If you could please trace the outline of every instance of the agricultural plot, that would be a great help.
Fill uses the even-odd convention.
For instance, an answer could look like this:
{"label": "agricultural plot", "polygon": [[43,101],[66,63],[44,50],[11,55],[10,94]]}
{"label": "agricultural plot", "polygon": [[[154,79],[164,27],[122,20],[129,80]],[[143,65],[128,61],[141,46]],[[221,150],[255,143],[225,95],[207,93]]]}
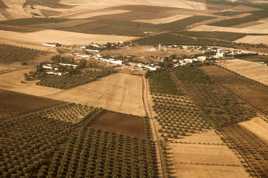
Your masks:
{"label": "agricultural plot", "polygon": [[268,165],[267,158],[267,147],[268,149],[267,143],[257,137],[251,132],[246,129],[241,127],[237,125],[234,125],[234,126],[223,128],[221,132],[223,137],[223,139],[229,146],[232,149],[241,156],[241,161],[243,165],[246,169],[249,174],[253,177],[267,177],[267,169]]}
{"label": "agricultural plot", "polygon": [[[238,158],[232,151],[221,139],[217,130],[223,127],[237,123],[252,118],[255,114],[248,106],[231,93],[215,83],[212,79],[197,66],[186,66],[177,68],[174,72],[165,71],[169,77],[165,79],[165,83],[169,80],[175,83],[175,88],[182,92],[172,95],[164,92],[157,93],[164,90],[153,90],[154,85],[151,84],[150,80],[154,80],[153,75],[149,75],[149,81],[151,85],[151,90],[153,102],[153,108],[157,115],[155,118],[159,126],[158,129],[163,140],[161,145],[161,149],[164,160],[163,164],[167,171],[169,177],[173,177],[194,178],[198,176],[204,178],[214,178],[229,177],[234,178],[238,176],[244,178],[248,178],[249,176]],[[199,103],[202,97],[203,102]],[[164,83],[157,83],[160,85]]]}
{"label": "agricultural plot", "polygon": [[201,69],[196,66],[181,67],[177,69],[176,73],[176,77],[178,81],[180,81],[188,95],[192,98],[197,105],[202,108],[202,110],[206,116],[206,117],[210,118],[213,124],[216,128],[236,123],[241,121],[246,120],[252,117],[256,114],[254,110],[250,107],[238,97],[231,92],[220,85],[212,81],[208,75],[204,73]]}
{"label": "agricultural plot", "polygon": [[[111,117],[115,119],[120,118],[119,124],[122,122],[124,117],[136,120],[140,119],[143,123],[139,129],[144,129],[142,137],[127,136],[128,134],[121,133],[104,130],[96,127],[96,122],[102,127],[103,121],[99,122],[97,117],[101,116],[101,120],[109,119],[109,112],[94,108],[75,104],[65,104],[57,107],[23,115],[5,120],[0,122],[1,134],[3,136],[0,141],[6,145],[2,151],[0,163],[0,173],[1,177],[95,177],[147,177],[153,178],[158,176],[158,171],[156,159],[155,146],[151,139],[150,129],[148,119],[144,118],[137,118],[126,115],[120,114]],[[121,124],[121,128],[117,125],[115,129],[124,129],[124,124]],[[102,117],[102,111],[107,115]]]}
{"label": "agricultural plot", "polygon": [[263,23],[256,25],[252,25],[245,27],[241,28],[235,27],[225,27],[217,26],[207,25],[203,25],[197,26],[191,29],[190,30],[190,31],[207,32],[220,32],[239,33],[246,34],[251,35],[249,34],[256,35],[263,35],[268,34],[268,31],[266,27],[267,27],[267,23]]}
{"label": "agricultural plot", "polygon": [[23,94],[5,90],[0,90],[0,120],[4,119],[4,118],[13,116],[21,114],[27,112],[38,110],[45,108],[51,107],[57,105],[62,104],[63,102],[51,99],[33,96],[31,95]]}
{"label": "agricultural plot", "polygon": [[103,78],[99,80],[83,85],[77,86],[77,87],[62,91],[51,94],[47,97],[58,99],[58,100],[70,102],[75,101],[79,103],[87,105],[101,107],[113,111],[125,113],[135,115],[141,116],[145,116],[144,106],[142,99],[142,79],[140,76],[136,76],[122,73],[116,73]]}
{"label": "agricultural plot", "polygon": [[261,111],[267,114],[268,112],[268,87],[261,84],[255,81],[242,76],[235,73],[227,70],[221,67],[215,66],[206,66],[202,67],[202,69],[212,80],[227,88],[231,91],[256,108]]}
{"label": "agricultural plot", "polygon": [[22,47],[11,46],[11,45],[0,44],[0,63],[3,64],[10,64],[16,62],[26,62],[30,60],[32,60],[36,58],[41,55],[44,55],[45,53],[38,50],[31,49]]}
{"label": "agricultural plot", "polygon": [[[213,137],[209,136],[210,139],[205,143],[201,143],[203,134],[207,134],[205,133],[198,134],[200,138],[197,142],[194,142],[189,139],[192,142],[184,143],[168,143],[168,149],[172,150],[170,151],[174,161],[174,169],[179,171],[174,172],[174,177],[187,178],[194,178],[198,177],[203,178],[221,178],[223,177],[234,178],[238,177],[243,178],[249,178],[249,176],[241,165],[240,161],[232,151],[224,144],[217,144],[213,143]],[[216,138],[219,138],[218,134]]]}
{"label": "agricultural plot", "polygon": [[164,138],[171,138],[178,139],[190,135],[203,132],[211,128],[209,121],[204,119],[199,109],[189,98],[182,96],[168,95],[164,96],[160,96],[154,95],[153,97],[154,107],[153,105],[154,110],[157,114],[156,120],[157,120],[161,127],[160,132]]}
{"label": "agricultural plot", "polygon": [[[187,28],[188,26],[208,20],[215,18],[206,14],[199,14],[181,19],[173,20],[168,23],[162,24],[156,24],[140,22],[135,20],[145,19],[168,18],[177,15],[181,15],[178,8],[153,6],[151,9],[152,6],[134,5],[130,5],[128,6],[123,6],[110,8],[100,11],[99,10],[100,14],[96,16],[87,17],[85,13],[81,18],[73,19],[68,19],[68,17],[48,18],[43,18],[39,20],[41,18],[30,18],[11,20],[5,21],[4,24],[1,24],[0,29],[8,31],[21,32],[31,32],[36,33],[43,30],[55,30],[64,31],[66,35],[68,32],[74,34],[80,35],[84,34],[84,38],[90,34],[121,36],[136,37],[145,36],[146,33],[157,33],[165,31],[176,31]],[[116,13],[106,14],[102,12],[117,11],[123,12],[121,13]],[[54,38],[55,41],[55,35]]]}
{"label": "agricultural plot", "polygon": [[135,39],[136,38],[130,36],[108,35],[97,35],[80,33],[63,31],[61,30],[41,30],[41,31],[25,33],[19,32],[0,30],[1,41],[7,41],[7,43],[12,43],[10,42],[31,46],[42,48],[42,44],[52,42],[50,43],[56,42],[67,45],[73,45],[75,44],[80,45],[84,45],[88,44],[92,42],[103,43],[111,42],[115,42],[131,40]]}
{"label": "agricultural plot", "polygon": [[252,13],[252,14],[242,17],[237,18],[233,18],[225,20],[224,20],[210,24],[210,25],[214,26],[229,27],[230,27],[243,24],[243,23],[247,23],[257,21],[264,18],[267,18],[267,14],[266,11],[255,11],[253,12]]}
{"label": "agricultural plot", "polygon": [[168,71],[158,71],[156,72],[152,72],[147,74],[149,79],[150,87],[152,94],[162,94],[160,93],[167,94],[174,94],[174,95],[178,93],[175,82],[172,81]]}
{"label": "agricultural plot", "polygon": [[225,32],[221,31],[217,32],[217,31],[212,32],[208,31],[184,31],[179,33],[188,36],[195,37],[199,39],[200,38],[205,38],[221,40],[230,41],[234,41],[239,39],[245,36],[246,34],[241,33],[237,32],[238,33],[229,32]]}
{"label": "agricultural plot", "polygon": [[254,62],[247,61],[243,60],[236,59],[234,60],[230,60],[223,62],[219,63],[219,65],[229,70],[239,74],[248,78],[256,81],[264,85],[268,85],[268,69],[266,65]]}
{"label": "agricultural plot", "polygon": [[227,47],[238,48],[242,48],[242,49],[246,47],[250,48],[254,46],[250,45],[245,45],[233,43],[231,40],[235,39],[231,35],[229,39],[228,37],[225,39],[220,39],[220,37],[215,38],[211,38],[211,35],[206,37],[198,38],[194,36],[200,36],[202,33],[191,34],[190,32],[182,32],[182,34],[178,33],[163,33],[138,39],[132,41],[136,44],[141,45],[156,45],[160,44],[165,45],[184,45],[211,46],[218,46]]}
{"label": "agricultural plot", "polygon": [[145,129],[145,125],[146,126],[148,127],[148,123],[145,124],[144,122],[148,122],[149,121],[136,116],[119,113],[108,111],[103,113],[98,117],[98,118],[92,121],[91,126],[92,127],[96,129],[100,129],[106,131],[115,133],[122,134],[132,137],[140,138],[144,138],[146,137],[146,133],[150,133],[150,132],[149,128]]}
{"label": "agricultural plot", "polygon": [[37,82],[38,85],[55,88],[63,89],[67,89],[71,88],[88,83],[92,81],[94,81],[102,77],[108,76],[114,72],[112,69],[99,69],[93,70],[89,69],[85,69],[75,74],[69,74],[61,76],[53,76],[47,75],[40,78],[39,77],[40,81]]}
{"label": "agricultural plot", "polygon": [[212,85],[196,84],[194,85],[188,85],[187,88],[189,93],[197,104],[201,107],[203,112],[211,119],[217,129],[218,128],[225,126],[231,125],[239,122],[247,120],[255,116],[256,112],[247,104],[238,97],[228,90],[218,85]]}
{"label": "agricultural plot", "polygon": [[268,45],[268,35],[248,35],[246,36],[236,40],[236,42],[241,43],[256,44],[261,44]]}

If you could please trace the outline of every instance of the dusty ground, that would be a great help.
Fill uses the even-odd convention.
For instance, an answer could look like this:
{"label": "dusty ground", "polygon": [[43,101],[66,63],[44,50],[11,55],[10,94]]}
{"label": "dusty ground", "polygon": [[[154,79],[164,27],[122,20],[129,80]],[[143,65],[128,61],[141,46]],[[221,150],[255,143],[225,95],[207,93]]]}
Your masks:
{"label": "dusty ground", "polygon": [[259,36],[253,35],[248,35],[244,37],[237,40],[235,41],[241,43],[257,44],[263,44],[268,45],[268,35],[263,35]]}
{"label": "dusty ground", "polygon": [[220,138],[213,130],[206,132],[186,137],[180,140],[178,139],[179,143],[169,143],[168,146],[171,150],[170,150],[174,165],[175,176],[182,178],[221,178],[225,177],[232,178],[249,178],[248,174],[244,170],[235,154],[224,144]]}
{"label": "dusty ground", "polygon": [[78,14],[87,14],[87,12],[106,8],[111,7],[129,5],[144,5],[155,6],[172,7],[189,9],[196,10],[206,10],[206,4],[202,2],[198,2],[187,0],[183,0],[179,1],[175,0],[169,0],[164,2],[160,0],[149,0],[145,1],[141,0],[130,1],[116,0],[111,1],[107,0],[96,0],[92,1],[80,0],[61,0],[60,3],[56,2],[52,4],[50,2],[34,3],[33,6],[28,5],[24,6],[25,0],[19,0],[21,1],[13,0],[1,0],[0,15],[0,20],[20,18],[31,17],[34,15],[43,16],[50,15],[55,16],[66,16]]}
{"label": "dusty ground", "polygon": [[31,82],[27,83],[22,83],[22,82],[24,79],[24,74],[29,72],[32,71],[32,68],[28,68],[26,69],[16,70],[16,71],[5,73],[0,75],[0,89],[8,90],[31,95],[38,96],[46,96],[60,91],[62,90],[51,88],[38,86]]}
{"label": "dusty ground", "polygon": [[70,101],[93,106],[102,107],[109,110],[114,111],[130,114],[142,116],[146,115],[145,114],[142,99],[142,78],[139,76],[135,76],[128,74],[121,73],[117,73],[88,84],[76,87],[75,88],[59,92],[55,94],[50,95],[47,97],[54,98],[60,100],[66,101]]}
{"label": "dusty ground", "polygon": [[251,26],[243,28],[227,27],[223,27],[207,25],[203,25],[197,26],[191,29],[191,31],[206,31],[211,32],[215,31],[220,32],[229,32],[240,33],[251,34],[249,33],[256,34],[268,34],[268,31],[267,24],[260,24],[262,25]]}
{"label": "dusty ground", "polygon": [[248,121],[246,121],[238,124],[242,127],[246,129],[254,134],[259,138],[265,142],[268,143],[268,123],[263,120],[263,119],[259,117],[254,117],[256,118],[253,118]]}
{"label": "dusty ground", "polygon": [[268,69],[266,65],[254,62],[253,62],[237,59],[234,60],[222,61],[218,63],[218,64],[227,69],[237,73],[253,80],[255,80],[265,85],[268,85]]}
{"label": "dusty ground", "polygon": [[190,15],[183,15],[179,14],[181,15],[176,15],[168,17],[155,19],[150,19],[138,20],[134,20],[134,22],[150,23],[151,24],[164,24],[173,22],[184,19],[192,16]]}
{"label": "dusty ground", "polygon": [[36,96],[41,96],[53,99],[70,102],[74,102],[88,105],[93,106],[102,107],[109,110],[130,114],[142,116],[146,115],[145,114],[142,99],[142,79],[140,76],[136,76],[128,74],[120,73],[114,74],[91,83],[84,85],[79,86],[68,90],[63,90],[45,87],[36,85],[33,82],[21,83],[21,81],[24,80],[24,75],[33,69],[23,69],[0,75],[0,89],[3,89],[22,93],[29,94]]}
{"label": "dusty ground", "polygon": [[92,122],[90,126],[99,129],[110,132],[126,135],[132,137],[141,138],[145,138],[145,133],[144,122],[143,118],[135,116],[124,114],[113,112],[108,111],[104,111],[101,115]]}
{"label": "dusty ground", "polygon": [[205,4],[201,2],[197,2],[188,0],[183,0],[179,1],[173,0],[164,1],[158,0],[146,0],[148,1],[140,0],[129,1],[119,0],[113,0],[112,3],[108,0],[98,0],[94,1],[80,0],[63,0],[62,2],[69,4],[75,4],[86,5],[91,6],[92,9],[97,9],[101,7],[101,8],[114,6],[131,5],[150,5],[155,6],[174,7],[183,8],[187,9],[204,10],[206,9],[206,5]]}
{"label": "dusty ground", "polygon": [[111,42],[116,42],[130,40],[135,38],[127,36],[107,35],[93,35],[80,33],[72,32],[68,32],[56,30],[46,30],[30,33],[25,33],[6,31],[0,30],[0,41],[8,41],[18,43],[42,46],[43,43],[52,42],[57,42],[68,45],[77,44],[88,44],[92,42],[102,43]]}

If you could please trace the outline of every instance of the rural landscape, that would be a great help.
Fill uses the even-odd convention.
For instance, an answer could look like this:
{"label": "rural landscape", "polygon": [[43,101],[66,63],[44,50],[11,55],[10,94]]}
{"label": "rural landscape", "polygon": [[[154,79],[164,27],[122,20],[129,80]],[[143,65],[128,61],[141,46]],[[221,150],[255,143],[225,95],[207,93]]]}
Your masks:
{"label": "rural landscape", "polygon": [[94,0],[0,0],[0,178],[171,178],[268,178],[268,1],[263,0]]}

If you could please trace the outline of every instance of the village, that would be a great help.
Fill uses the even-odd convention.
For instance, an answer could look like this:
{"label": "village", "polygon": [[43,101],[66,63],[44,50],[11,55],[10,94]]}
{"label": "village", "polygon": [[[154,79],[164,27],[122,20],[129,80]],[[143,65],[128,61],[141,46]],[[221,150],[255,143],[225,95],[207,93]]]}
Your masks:
{"label": "village", "polygon": [[[187,55],[180,55],[174,54],[167,56],[163,57],[155,55],[155,56],[146,56],[120,55],[121,54],[113,55],[109,55],[101,53],[107,50],[114,50],[121,49],[121,50],[134,48],[135,44],[129,42],[127,43],[119,42],[117,43],[108,43],[104,44],[92,43],[88,45],[74,46],[70,46],[64,45],[57,43],[48,43],[42,44],[45,46],[62,50],[64,49],[64,53],[60,55],[68,55],[71,60],[67,62],[51,63],[45,63],[38,66],[46,70],[46,74],[51,75],[55,75],[60,76],[68,74],[70,71],[70,69],[76,69],[79,65],[78,63],[81,61],[93,61],[102,63],[113,67],[119,69],[127,69],[131,71],[155,71],[163,67],[163,63],[168,62],[170,68],[175,68],[189,64],[196,63],[203,63],[210,64],[214,63],[218,60],[228,60],[243,56],[262,55],[268,55],[266,54],[260,54],[256,52],[248,51],[239,49],[219,47],[215,46],[197,46],[175,45],[170,45],[164,46],[160,44],[157,46],[150,47],[149,52],[155,51],[159,51],[166,52],[172,49],[178,49],[187,51],[190,53]],[[191,54],[190,51],[198,51],[198,53]],[[153,60],[144,60],[145,57],[152,59]]]}

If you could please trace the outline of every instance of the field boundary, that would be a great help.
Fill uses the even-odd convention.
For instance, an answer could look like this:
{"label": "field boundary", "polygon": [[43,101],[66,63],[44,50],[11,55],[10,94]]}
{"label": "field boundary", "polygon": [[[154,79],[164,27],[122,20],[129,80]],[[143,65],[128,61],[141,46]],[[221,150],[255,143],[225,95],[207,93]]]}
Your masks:
{"label": "field boundary", "polygon": [[150,105],[149,98],[150,97],[149,90],[148,80],[143,75],[143,80],[142,84],[143,92],[142,96],[145,112],[148,117],[150,121],[151,128],[153,137],[153,141],[157,142],[156,143],[156,146],[157,158],[159,162],[159,172],[163,178],[168,178],[168,174],[166,168],[162,165],[165,165],[163,155],[163,151],[161,145],[161,140],[159,135],[158,134],[157,127],[155,124],[156,121],[155,120],[152,113],[152,106]]}

